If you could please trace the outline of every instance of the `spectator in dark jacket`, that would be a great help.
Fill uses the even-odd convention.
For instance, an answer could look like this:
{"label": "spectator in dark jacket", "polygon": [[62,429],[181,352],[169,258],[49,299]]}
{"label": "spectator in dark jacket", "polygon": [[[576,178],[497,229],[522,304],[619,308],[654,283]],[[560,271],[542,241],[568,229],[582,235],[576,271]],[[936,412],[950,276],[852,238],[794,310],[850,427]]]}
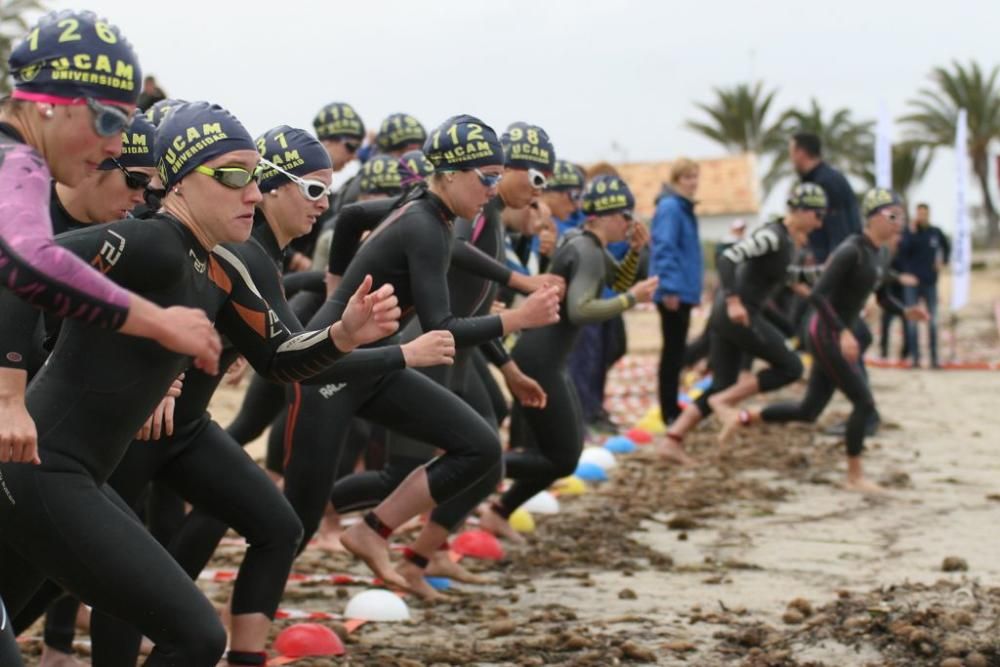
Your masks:
{"label": "spectator in dark jacket", "polygon": [[137,104],[138,109],[143,112],[157,102],[166,99],[166,95],[156,82],[155,77],[151,75],[147,75],[144,79],[143,83],[143,87],[138,99]]}
{"label": "spectator in dark jacket", "polygon": [[652,238],[649,274],[659,277],[659,286],[654,297],[660,317],[663,340],[659,368],[659,396],[662,420],[668,424],[679,415],[678,396],[679,377],[682,366],[692,307],[700,303],[703,286],[703,259],[697,219],[694,213],[694,198],[698,187],[699,169],[697,163],[682,157],[671,166],[671,181],[657,200],[656,210],[652,222]]}
{"label": "spectator in dark jacket", "polygon": [[853,190],[843,174],[822,160],[822,147],[820,137],[811,133],[799,133],[794,135],[789,144],[789,153],[792,164],[803,182],[811,182],[820,185],[826,193],[829,204],[829,208],[821,227],[810,234],[808,245],[816,262],[823,265],[832,251],[849,235],[861,233],[862,229],[859,206]]}
{"label": "spectator in dark jacket", "polygon": [[[937,284],[939,271],[949,261],[950,243],[942,230],[930,223],[929,205],[921,203],[916,208],[916,212],[912,222],[906,229],[900,242],[898,253],[900,268],[906,273],[914,275],[919,283],[915,286],[903,287],[904,303],[908,306],[917,305],[922,299],[929,314],[928,325],[931,367],[939,368],[936,320],[938,299]],[[907,349],[912,356],[914,367],[920,367],[920,352],[918,332],[916,322],[906,322]]]}

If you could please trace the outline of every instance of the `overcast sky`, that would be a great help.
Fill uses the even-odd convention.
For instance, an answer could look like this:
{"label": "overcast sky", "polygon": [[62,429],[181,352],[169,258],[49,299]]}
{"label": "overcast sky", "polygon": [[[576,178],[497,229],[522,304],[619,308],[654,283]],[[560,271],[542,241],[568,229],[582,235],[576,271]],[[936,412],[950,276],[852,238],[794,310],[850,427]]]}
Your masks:
{"label": "overcast sky", "polygon": [[[684,121],[696,115],[693,102],[710,99],[712,87],[760,79],[779,89],[778,108],[805,104],[815,96],[825,108],[849,107],[858,118],[874,118],[883,99],[894,117],[900,115],[933,66],[974,59],[987,68],[1000,63],[1000,1],[951,0],[928,5],[907,0],[729,1],[524,0],[483,2],[476,0],[378,0],[370,2],[291,0],[268,2],[94,0],[86,5],[118,25],[137,49],[144,72],[155,74],[170,96],[215,101],[231,109],[255,135],[282,122],[309,129],[313,114],[328,101],[349,101],[369,126],[377,126],[385,115],[399,110],[417,116],[429,129],[459,111],[479,115],[499,131],[515,119],[536,123],[547,129],[560,156],[579,162],[669,159],[682,154],[698,158],[719,156],[722,149],[684,128]],[[929,200],[940,222],[949,227],[954,213],[954,163],[949,150],[939,154],[928,180],[914,195]],[[50,8],[80,8],[81,2],[49,1]],[[980,200],[973,184],[971,202]]]}

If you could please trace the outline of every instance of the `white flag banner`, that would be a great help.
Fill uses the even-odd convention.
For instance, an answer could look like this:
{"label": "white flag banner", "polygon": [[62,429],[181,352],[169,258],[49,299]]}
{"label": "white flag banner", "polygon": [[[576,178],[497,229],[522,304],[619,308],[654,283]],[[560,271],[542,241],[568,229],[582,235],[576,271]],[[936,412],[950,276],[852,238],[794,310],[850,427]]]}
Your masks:
{"label": "white flag banner", "polygon": [[891,123],[887,106],[884,100],[880,103],[879,114],[876,129],[875,158],[876,187],[892,188],[892,156]]}
{"label": "white flag banner", "polygon": [[967,207],[968,174],[967,113],[966,109],[960,109],[956,123],[955,155],[956,171],[956,209],[957,215],[951,257],[952,283],[951,308],[953,312],[960,309],[968,302],[972,253],[971,228]]}

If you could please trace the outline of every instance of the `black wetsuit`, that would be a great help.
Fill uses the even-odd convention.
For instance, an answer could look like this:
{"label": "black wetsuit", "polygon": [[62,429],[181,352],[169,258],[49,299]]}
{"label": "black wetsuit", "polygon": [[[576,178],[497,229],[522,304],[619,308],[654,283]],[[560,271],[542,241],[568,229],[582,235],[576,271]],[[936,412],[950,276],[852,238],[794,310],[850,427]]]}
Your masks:
{"label": "black wetsuit", "polygon": [[[275,484],[212,419],[206,409],[222,377],[222,370],[235,360],[237,350],[227,347],[220,362],[220,374],[213,377],[193,368],[186,373],[184,389],[175,406],[175,433],[155,442],[134,441],[108,483],[128,504],[135,505],[149,481],[161,481],[193,505],[193,509],[172,540],[169,549],[191,578],[196,578],[230,526],[246,538],[248,546],[234,586],[231,609],[233,614],[261,613],[273,619],[302,534],[301,523]],[[258,211],[251,239],[243,244],[218,247],[213,253],[241,274],[244,270],[284,327],[296,333],[302,327],[284,299],[280,274],[282,252],[264,216]],[[401,355],[391,348],[363,351],[345,357],[309,382],[329,382],[383,372],[404,366]],[[104,665],[134,665],[142,635],[103,629],[114,624],[105,618],[94,621],[94,655]]]}
{"label": "black wetsuit", "polygon": [[[516,481],[504,494],[495,508],[501,515],[508,516],[522,504],[557,480],[574,472],[583,446],[583,428],[578,396],[565,368],[580,326],[606,320],[617,316],[636,304],[633,295],[625,294],[605,299],[600,298],[603,288],[614,281],[618,267],[595,235],[587,230],[567,238],[554,255],[549,269],[551,273],[563,276],[567,284],[567,292],[562,304],[559,323],[524,332],[513,349],[512,356],[524,373],[537,380],[548,396],[545,409],[526,408],[515,403],[513,417],[521,415],[532,440],[530,448],[511,450],[505,457],[506,475]],[[515,441],[512,432],[512,447],[524,447],[524,442]]]}
{"label": "black wetsuit", "polygon": [[[268,426],[272,426],[267,445],[266,465],[269,471],[281,474],[284,468],[284,442],[286,397],[284,385],[270,382],[254,372],[238,412],[226,429],[237,442],[244,446],[261,435]],[[373,229],[392,209],[397,202],[396,197],[366,202],[362,205],[348,206],[338,215],[331,217],[330,226],[341,230],[336,251],[341,270],[336,275],[341,275],[357,248],[362,232]],[[286,274],[283,278],[291,309],[300,322],[308,322],[326,300],[325,267],[314,267],[315,271]],[[365,439],[353,432],[346,440],[354,446],[350,448],[355,454]],[[356,232],[352,243],[344,238]],[[343,253],[344,246],[351,246],[348,254]],[[343,461],[353,460],[357,457],[345,456]]]}
{"label": "black wetsuit", "polygon": [[[2,122],[0,126],[0,281],[3,287],[39,308],[87,321],[96,326],[119,328],[127,316],[129,297],[125,292],[89,268],[76,257],[53,243],[53,204],[51,175],[44,160],[12,126]],[[3,359],[13,367],[32,373],[40,366],[44,357],[40,342],[44,333],[39,322],[19,334],[3,352]],[[6,667],[16,667],[22,664],[6,608],[0,599],[0,663]]]}
{"label": "black wetsuit", "polygon": [[767,406],[760,415],[764,422],[816,421],[837,388],[851,401],[853,408],[846,425],[846,443],[849,456],[858,456],[862,451],[866,425],[875,412],[874,399],[858,362],[850,362],[845,359],[840,349],[840,335],[842,331],[855,325],[868,298],[875,291],[881,307],[900,316],[904,311],[902,305],[890,296],[882,283],[887,273],[885,256],[864,234],[849,237],[830,256],[822,274],[810,295],[810,301],[815,305],[816,311],[809,323],[809,340],[814,359],[805,396],[799,403],[780,403]]}
{"label": "black wetsuit", "polygon": [[[132,622],[157,645],[145,665],[214,665],[225,647],[225,634],[215,611],[186,574],[144,528],[122,500],[104,484],[122,458],[133,437],[190,360],[150,341],[95,329],[67,319],[50,358],[28,388],[26,402],[39,432],[40,467],[0,464],[2,548],[0,552],[0,588],[12,609],[20,609],[47,576],[100,611]],[[159,215],[150,220],[131,219],[69,233],[59,238],[59,245],[102,266],[107,276],[161,305],[180,305],[202,308],[256,368],[287,382],[311,377],[341,357],[326,330],[291,336],[240,271],[208,253],[185,226],[169,216]],[[34,315],[2,300],[6,318],[30,322]]]}
{"label": "black wetsuit", "polygon": [[[497,292],[497,284],[507,284],[511,270],[501,263],[505,251],[501,216],[504,205],[499,195],[485,206],[482,215],[471,221],[460,219],[456,221],[451,266],[448,273],[448,290],[452,312],[458,316],[487,315]],[[433,445],[393,432],[389,438],[386,465],[380,470],[363,472],[342,478],[334,486],[330,502],[340,511],[353,511],[374,507],[405,479],[410,472],[434,458],[437,450]],[[498,419],[490,400],[488,391],[474,367],[473,357],[481,351],[470,347],[457,350],[454,366],[420,369],[426,376],[455,393],[484,418],[494,431],[498,431]],[[461,493],[434,508],[430,520],[450,531],[457,527],[477,505],[489,495],[503,479],[502,461],[493,469]],[[342,270],[343,257],[356,240],[356,229],[339,230],[336,237],[337,259],[331,258],[331,272]],[[492,340],[479,347],[495,365],[501,366],[510,359],[500,340]],[[419,322],[413,321],[404,335],[412,339],[421,333]],[[340,231],[348,232],[345,238]]]}
{"label": "black wetsuit", "polygon": [[[317,527],[332,490],[343,437],[355,415],[443,449],[446,453],[426,466],[431,496],[438,505],[459,493],[488,473],[500,459],[500,440],[486,421],[448,390],[410,368],[361,381],[332,384],[318,388],[292,385],[286,432],[285,493],[302,520],[307,541]],[[499,316],[460,318],[452,314],[448,298],[447,271],[452,253],[454,215],[437,196],[421,186],[410,192],[365,240],[346,269],[337,291],[310,322],[310,327],[338,319],[347,299],[368,273],[374,278],[373,289],[391,282],[403,313],[401,327],[417,316],[424,330],[449,330],[459,347],[476,345],[502,336],[502,323]],[[375,345],[392,343],[390,338]]]}
{"label": "black wetsuit", "polygon": [[[797,354],[786,346],[784,334],[765,316],[764,305],[787,282],[795,247],[787,229],[781,221],[774,221],[764,225],[745,238],[730,246],[721,253],[717,266],[720,283],[708,325],[710,341],[709,363],[713,376],[712,385],[695,402],[703,417],[712,412],[708,400],[712,394],[722,391],[735,383],[746,357],[763,359],[770,365],[757,374],[760,392],[772,391],[795,381],[802,375],[803,365]],[[745,326],[731,321],[728,315],[726,297],[739,295],[749,317],[749,324]]]}

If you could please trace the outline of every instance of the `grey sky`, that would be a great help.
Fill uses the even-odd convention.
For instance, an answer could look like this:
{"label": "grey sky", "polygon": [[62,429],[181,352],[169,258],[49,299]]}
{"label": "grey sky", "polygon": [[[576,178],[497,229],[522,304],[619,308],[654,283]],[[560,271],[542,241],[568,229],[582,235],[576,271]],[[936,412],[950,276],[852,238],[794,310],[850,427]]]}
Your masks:
{"label": "grey sky", "polygon": [[[230,108],[255,134],[282,123],[309,128],[314,112],[327,101],[342,100],[352,103],[370,127],[395,110],[411,113],[430,128],[458,111],[476,114],[499,130],[513,120],[527,120],[547,128],[559,155],[576,161],[669,159],[683,153],[695,157],[718,156],[721,149],[682,127],[694,114],[693,101],[709,99],[711,88],[758,78],[779,89],[779,109],[817,97],[824,108],[849,107],[858,118],[874,118],[883,98],[895,118],[935,65],[976,59],[986,68],[999,63],[1000,1],[960,0],[929,4],[900,0],[703,2],[541,0],[519,1],[394,0],[370,2],[291,0],[243,3],[183,0],[156,4],[122,0],[96,0],[86,5],[119,25],[138,51],[144,71],[155,74],[169,94],[188,99],[209,99]],[[954,213],[953,160],[948,151],[940,153],[927,181],[914,195],[930,200],[939,221],[949,228]],[[84,2],[49,2],[52,8],[80,7]],[[766,209],[780,207],[780,197],[771,197]]]}

